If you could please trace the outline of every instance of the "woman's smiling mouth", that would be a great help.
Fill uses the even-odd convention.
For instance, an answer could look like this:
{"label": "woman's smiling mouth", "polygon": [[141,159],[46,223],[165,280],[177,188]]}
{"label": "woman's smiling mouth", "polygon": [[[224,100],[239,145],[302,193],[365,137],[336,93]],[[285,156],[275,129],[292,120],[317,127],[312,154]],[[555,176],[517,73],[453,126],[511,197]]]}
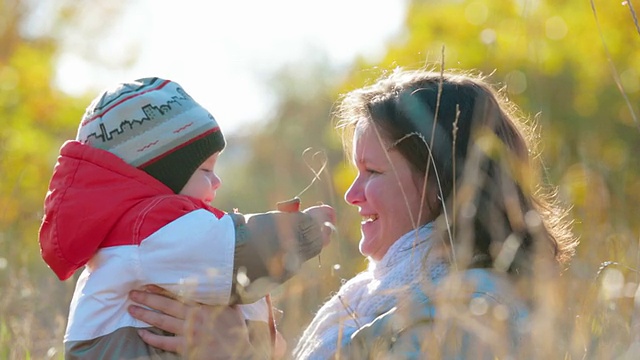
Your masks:
{"label": "woman's smiling mouth", "polygon": [[363,215],[362,218],[361,224],[364,224],[372,222],[378,219],[378,215],[374,215],[376,214],[372,215]]}

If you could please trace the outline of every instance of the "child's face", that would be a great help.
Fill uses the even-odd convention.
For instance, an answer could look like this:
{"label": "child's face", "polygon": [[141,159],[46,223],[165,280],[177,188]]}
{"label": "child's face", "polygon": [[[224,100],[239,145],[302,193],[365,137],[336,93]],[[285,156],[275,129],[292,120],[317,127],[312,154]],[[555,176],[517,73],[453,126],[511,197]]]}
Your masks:
{"label": "child's face", "polygon": [[180,194],[200,199],[207,203],[211,203],[215,199],[216,191],[221,186],[221,180],[215,173],[215,166],[219,153],[218,151],[202,163],[193,174],[180,192]]}

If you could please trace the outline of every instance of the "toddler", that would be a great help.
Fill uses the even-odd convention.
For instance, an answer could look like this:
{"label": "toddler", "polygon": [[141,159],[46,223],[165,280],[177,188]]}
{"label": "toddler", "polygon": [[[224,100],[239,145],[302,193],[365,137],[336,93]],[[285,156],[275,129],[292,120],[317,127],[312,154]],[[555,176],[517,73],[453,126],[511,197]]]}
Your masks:
{"label": "toddler", "polygon": [[272,212],[251,215],[229,214],[210,206],[221,183],[215,172],[216,161],[226,142],[214,117],[174,82],[158,78],[144,78],[115,86],[102,92],[87,109],[82,119],[75,139],[63,143],[44,203],[45,213],[39,234],[42,257],[61,280],[66,280],[83,266],[72,300],[64,341],[66,358],[115,358],[119,359],[170,358],[177,356],[145,345],[135,330],[151,326],[131,317],[127,312],[129,291],[153,283],[189,300],[216,305],[238,304],[248,322],[260,330],[250,333],[267,335],[253,339],[258,343],[272,345],[275,338],[272,309],[268,301],[268,292],[295,274],[303,262],[317,255],[328,241],[325,222],[334,222],[335,215],[332,208],[326,205],[313,207],[300,212]]}

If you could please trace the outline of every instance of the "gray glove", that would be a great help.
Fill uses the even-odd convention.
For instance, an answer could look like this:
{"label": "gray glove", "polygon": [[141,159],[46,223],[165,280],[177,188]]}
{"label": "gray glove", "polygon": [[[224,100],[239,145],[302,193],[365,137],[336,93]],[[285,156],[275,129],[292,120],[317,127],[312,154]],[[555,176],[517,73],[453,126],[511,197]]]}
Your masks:
{"label": "gray glove", "polygon": [[292,277],[300,268],[303,263],[319,254],[323,246],[321,227],[311,216],[301,212],[284,212],[274,211],[266,213],[244,216],[240,214],[230,214],[234,221],[236,229],[236,242],[234,260],[234,275],[232,293],[232,303],[252,303],[263,297],[276,287]]}

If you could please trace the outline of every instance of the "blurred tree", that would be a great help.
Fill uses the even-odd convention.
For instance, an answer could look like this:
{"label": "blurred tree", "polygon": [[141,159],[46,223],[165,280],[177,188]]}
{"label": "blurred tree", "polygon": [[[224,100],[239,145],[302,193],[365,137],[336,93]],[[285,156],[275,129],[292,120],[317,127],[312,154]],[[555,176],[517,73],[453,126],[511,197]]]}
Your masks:
{"label": "blurred tree", "polygon": [[[262,211],[274,208],[275,203],[296,196],[315,178],[310,167],[318,171],[324,161],[334,163],[340,160],[340,153],[336,151],[336,142],[332,128],[330,110],[334,100],[330,85],[330,79],[334,77],[331,69],[320,62],[302,67],[286,67],[276,72],[269,82],[278,101],[272,116],[254,125],[261,129],[256,132],[248,131],[231,139],[225,155],[234,165],[229,170],[227,165],[221,167],[224,174],[223,179],[233,179],[226,182],[217,201],[221,207],[228,206],[240,207],[244,211]],[[318,181],[301,196],[304,204],[310,205],[318,201],[328,201],[333,195],[333,190],[326,175],[329,169],[327,168]],[[249,153],[249,157],[242,162],[237,162],[234,158],[237,152]],[[234,168],[243,172],[243,176],[239,178],[233,175]],[[334,145],[331,149],[326,145]]]}
{"label": "blurred tree", "polygon": [[[103,8],[93,6],[90,2],[61,1],[43,6],[28,1],[2,0],[0,4],[2,11],[2,25],[0,29],[0,107],[4,124],[0,130],[0,173],[4,174],[0,188],[0,247],[3,251],[3,263],[10,261],[22,266],[37,260],[37,234],[41,213],[42,203],[58,149],[62,142],[74,134],[79,120],[89,99],[70,97],[53,86],[56,61],[60,54],[61,38],[72,29],[91,18],[95,20]],[[5,245],[17,242],[22,243],[20,247]],[[115,8],[109,7],[109,14],[114,14]]]}
{"label": "blurred tree", "polygon": [[[540,136],[547,176],[575,208],[578,234],[589,234],[590,246],[581,246],[580,262],[589,270],[607,258],[635,265],[640,223],[634,218],[640,197],[640,145],[637,118],[640,93],[640,38],[631,6],[639,8],[637,1],[612,3],[599,0],[526,1],[478,0],[411,0],[408,7],[404,30],[388,43],[388,51],[382,59],[356,59],[345,80],[321,58],[304,65],[287,65],[270,81],[279,101],[272,114],[247,135],[231,137],[220,166],[223,183],[216,205],[225,210],[236,208],[245,213],[272,210],[277,202],[299,194],[314,178],[305,159],[317,170],[320,157],[302,156],[306,148],[323,152],[329,164],[320,179],[301,196],[304,207],[322,201],[337,207],[339,233],[318,263],[310,260],[304,273],[275,294],[285,311],[283,330],[289,339],[296,337],[329,292],[366,265],[357,250],[360,220],[354,208],[347,206],[341,198],[355,174],[345,160],[331,114],[335,102],[342,93],[372,82],[377,76],[398,66],[413,68],[425,66],[478,70],[491,75],[489,80],[503,87],[510,98],[541,125]],[[117,18],[120,3],[64,0],[42,3],[24,0],[0,0],[0,175],[0,337],[0,358],[23,357],[30,351],[32,357],[43,358],[49,347],[58,350],[71,283],[60,285],[40,260],[37,238],[43,199],[59,145],[73,133],[89,99],[75,99],[54,88],[55,64],[62,48],[70,48],[93,61],[101,61],[94,42]],[[32,296],[39,291],[58,301],[50,304]],[[631,105],[631,110],[616,86],[616,76]],[[585,277],[593,276],[593,271],[583,271]]]}
{"label": "blurred tree", "polygon": [[[637,249],[635,242],[640,225],[633,215],[640,196],[640,167],[638,163],[640,127],[636,122],[640,92],[640,35],[631,7],[637,4],[593,2],[575,0],[553,1],[518,1],[482,0],[462,1],[415,0],[409,1],[404,30],[389,42],[387,54],[379,60],[360,58],[355,61],[346,78],[328,93],[309,90],[322,82],[327,73],[317,69],[311,76],[300,76],[300,69],[288,69],[277,75],[279,80],[274,87],[282,99],[271,120],[265,119],[264,131],[230,145],[249,149],[247,167],[234,168],[232,176],[225,175],[227,191],[251,211],[272,207],[275,202],[291,196],[308,181],[310,175],[299,155],[305,147],[324,147],[329,155],[333,195],[325,192],[318,194],[320,200],[337,199],[332,205],[338,206],[340,237],[323,255],[323,268],[311,270],[319,280],[309,284],[311,277],[305,275],[290,281],[279,302],[295,320],[284,321],[284,333],[295,336],[321,302],[336,285],[327,279],[349,276],[365,266],[356,246],[359,236],[359,220],[354,209],[345,206],[340,198],[355,175],[345,161],[329,110],[340,94],[372,82],[381,74],[398,66],[412,68],[427,67],[478,71],[489,76],[489,81],[502,88],[508,97],[521,108],[523,114],[540,125],[539,131],[545,175],[551,184],[558,184],[563,199],[573,207],[578,235],[587,234],[594,243],[583,248],[574,270],[586,277],[593,276],[600,262],[607,258],[635,264]],[[310,290],[316,298],[303,301],[296,307],[289,303],[292,297],[304,297]],[[629,104],[621,94],[616,83],[618,77]],[[331,270],[334,263],[341,266],[338,274]]]}
{"label": "blurred tree", "polygon": [[638,8],[637,1],[612,3],[601,1],[510,1],[488,0],[459,1],[415,0],[409,3],[406,20],[406,31],[393,40],[384,59],[373,63],[364,58],[357,61],[350,79],[343,84],[342,92],[369,82],[378,74],[398,66],[414,68],[426,65],[439,71],[441,62],[446,69],[477,70],[490,76],[489,80],[504,89],[509,98],[521,108],[524,114],[539,124],[546,173],[552,184],[559,184],[562,195],[571,204],[578,219],[576,229],[579,233],[600,234],[604,239],[609,232],[632,230],[636,235],[640,229],[640,222],[627,216],[635,210],[640,196],[640,124],[636,121],[640,115],[640,33],[636,16],[632,10]]}
{"label": "blurred tree", "polygon": [[[56,60],[60,54],[61,36],[90,18],[94,20],[103,8],[88,1],[60,1],[43,4],[34,1],[0,0],[0,117],[2,121],[0,128],[0,173],[2,177],[0,184],[0,288],[2,292],[0,303],[0,350],[0,358],[26,358],[28,353],[37,358],[43,358],[49,348],[59,347],[64,324],[59,317],[67,305],[68,290],[66,284],[58,284],[57,280],[40,259],[37,235],[42,214],[42,205],[58,150],[63,141],[73,135],[88,100],[70,97],[53,86]],[[47,302],[37,295],[45,292],[50,299],[61,298],[60,302]],[[115,2],[108,8],[110,16],[116,13]]]}
{"label": "blurred tree", "polygon": [[[301,326],[310,320],[320,301],[339,286],[341,279],[363,269],[365,261],[356,248],[360,237],[358,224],[360,219],[356,209],[347,205],[342,197],[351,179],[351,165],[345,164],[340,140],[335,130],[331,112],[335,101],[335,84],[341,82],[337,70],[328,67],[326,60],[319,56],[314,60],[303,65],[288,65],[273,74],[268,81],[277,101],[273,115],[256,124],[253,133],[248,130],[230,138],[220,162],[219,170],[223,183],[216,200],[216,206],[228,211],[238,207],[240,212],[249,213],[275,209],[275,203],[300,195],[303,209],[321,202],[334,206],[338,215],[337,227],[339,232],[329,247],[323,251],[320,259],[309,261],[300,275],[291,280],[274,294],[279,307],[285,311],[279,328],[289,339],[300,334]],[[326,161],[326,166],[313,185],[314,171],[319,172]]]}
{"label": "blurred tree", "polygon": [[[538,123],[545,174],[552,184],[558,184],[563,199],[573,206],[576,232],[582,242],[577,255],[563,280],[568,284],[561,292],[545,299],[560,311],[553,319],[556,334],[548,334],[545,346],[561,354],[573,353],[577,359],[585,356],[584,338],[592,357],[615,357],[625,351],[629,337],[627,331],[638,277],[638,237],[640,226],[637,215],[637,204],[640,199],[640,126],[638,122],[640,98],[640,34],[636,12],[638,1],[617,2],[565,0],[515,1],[483,0],[461,1],[414,0],[409,3],[404,32],[389,44],[386,56],[381,61],[357,60],[349,80],[344,81],[340,93],[371,82],[379,74],[399,66],[414,68],[425,66],[440,70],[442,64],[445,69],[477,70],[489,75],[489,80],[503,88],[509,98],[519,106],[524,114]],[[602,281],[602,289],[594,285],[593,280],[605,260],[615,264],[629,274],[620,278],[631,289],[630,294],[620,296],[620,300],[593,302],[599,292],[612,284]],[[577,327],[574,318],[585,319]]]}

